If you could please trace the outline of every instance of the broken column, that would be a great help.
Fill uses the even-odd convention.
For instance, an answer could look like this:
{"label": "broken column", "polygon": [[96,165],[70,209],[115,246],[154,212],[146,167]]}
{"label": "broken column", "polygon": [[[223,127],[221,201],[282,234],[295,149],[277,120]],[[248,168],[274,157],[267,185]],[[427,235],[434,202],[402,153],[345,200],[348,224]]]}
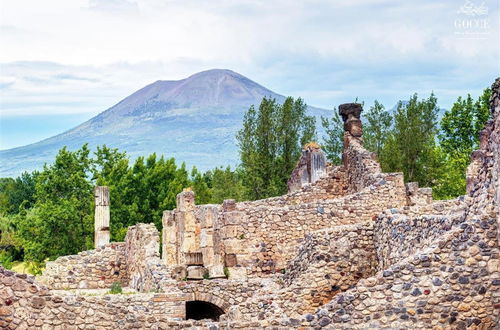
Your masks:
{"label": "broken column", "polygon": [[300,190],[305,185],[314,183],[322,177],[326,175],[326,159],[325,155],[318,144],[314,143],[309,143],[302,149],[302,155],[289,180],[288,181],[288,191],[292,192]]}
{"label": "broken column", "polygon": [[362,105],[357,103],[348,103],[339,105],[339,113],[341,116],[344,123],[344,132],[345,130],[344,139],[344,149],[354,140],[358,142],[362,143],[362,123],[360,117],[362,110]]}
{"label": "broken column", "polygon": [[110,207],[109,188],[106,186],[96,186],[94,191],[95,201],[95,231],[94,240],[95,248],[102,247],[110,242]]}

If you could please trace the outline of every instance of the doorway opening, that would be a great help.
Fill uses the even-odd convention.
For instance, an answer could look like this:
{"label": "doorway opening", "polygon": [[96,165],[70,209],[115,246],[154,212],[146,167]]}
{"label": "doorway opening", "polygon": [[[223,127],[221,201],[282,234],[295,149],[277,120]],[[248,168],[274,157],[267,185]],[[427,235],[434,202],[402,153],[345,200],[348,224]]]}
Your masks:
{"label": "doorway opening", "polygon": [[186,302],[186,319],[200,320],[205,319],[210,319],[214,321],[218,321],[220,316],[225,312],[218,306],[214,304],[208,302],[195,300],[196,301],[190,301]]}

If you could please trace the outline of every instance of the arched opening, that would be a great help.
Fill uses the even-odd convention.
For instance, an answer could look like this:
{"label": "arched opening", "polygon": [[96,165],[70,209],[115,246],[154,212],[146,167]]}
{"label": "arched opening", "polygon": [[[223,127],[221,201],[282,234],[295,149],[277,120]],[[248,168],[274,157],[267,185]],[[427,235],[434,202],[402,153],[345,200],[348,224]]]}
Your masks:
{"label": "arched opening", "polygon": [[203,319],[210,319],[214,321],[218,321],[220,316],[225,313],[221,308],[216,305],[208,302],[196,300],[194,301],[190,301],[186,302],[186,319],[202,320]]}

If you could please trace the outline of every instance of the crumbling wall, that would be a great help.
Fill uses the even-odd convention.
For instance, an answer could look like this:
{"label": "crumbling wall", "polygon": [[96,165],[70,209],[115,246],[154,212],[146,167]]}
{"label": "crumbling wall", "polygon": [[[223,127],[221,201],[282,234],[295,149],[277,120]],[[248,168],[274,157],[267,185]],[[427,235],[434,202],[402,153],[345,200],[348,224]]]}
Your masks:
{"label": "crumbling wall", "polygon": [[412,217],[404,214],[396,213],[399,211],[393,209],[379,216],[375,223],[375,232],[374,239],[377,252],[378,265],[377,270],[384,270],[408,257],[409,256],[432,245],[432,243],[438,240],[447,232],[459,224],[464,221],[463,214],[451,216],[439,215],[424,215]]}
{"label": "crumbling wall", "polygon": [[58,258],[54,261],[47,262],[45,270],[39,280],[52,289],[68,289],[87,288],[91,289],[100,288],[110,288],[113,283],[118,282],[124,285],[128,285],[128,278],[125,254],[125,243],[110,243],[94,250],[84,251],[76,255],[64,256]]}
{"label": "crumbling wall", "polygon": [[[402,207],[406,205],[406,194],[402,175],[398,173],[379,174],[376,182],[356,193],[329,200],[318,200],[308,203],[288,204],[278,199],[289,200],[287,196],[273,198],[271,206],[268,200],[240,203],[226,201],[222,207],[210,205],[194,207],[190,215],[199,237],[213,245],[204,251],[196,240],[197,234],[193,235],[192,239],[197,245],[193,252],[201,251],[204,257],[210,253],[214,253],[214,260],[221,263],[228,268],[233,279],[259,276],[272,273],[284,269],[286,265],[295,255],[297,247],[305,235],[314,231],[335,226],[370,221],[385,209]],[[185,260],[186,250],[182,250],[182,241],[186,239],[186,234],[182,230],[186,211],[179,209],[165,212],[163,221],[164,225],[164,262],[168,265],[186,265]],[[205,228],[209,229],[206,233],[202,232]]]}
{"label": "crumbling wall", "polygon": [[183,318],[185,314],[185,306],[183,300],[174,293],[160,293],[113,295],[79,295],[66,291],[55,293],[34,281],[33,277],[15,273],[0,267],[0,328],[5,329],[121,329],[135,328],[152,329],[165,329],[169,327],[169,320]]}
{"label": "crumbling wall", "polygon": [[339,105],[339,112],[344,122],[344,148],[342,156],[343,163],[348,179],[348,192],[353,193],[361,190],[377,181],[377,178],[381,171],[380,165],[377,160],[376,154],[367,150],[363,147],[362,132],[362,123],[360,117],[362,110],[361,104],[353,103],[348,103]]}
{"label": "crumbling wall", "polygon": [[[460,219],[450,218],[432,218],[428,224],[439,231],[443,231],[451,224],[452,228],[427,245],[417,241],[424,236],[410,229],[409,242],[403,242],[403,237],[396,237],[401,227],[397,222],[393,228],[388,220],[380,219],[382,228],[388,226],[384,236],[388,239],[387,234],[394,229],[396,244],[402,244],[403,253],[413,253],[408,248],[415,243],[420,246],[417,253],[392,264],[389,268],[379,272],[375,276],[360,281],[356,287],[336,296],[332,301],[313,314],[305,315],[300,322],[301,326],[322,327],[326,326],[352,328],[382,327],[403,328],[434,328],[439,327],[464,329],[468,327],[487,329],[498,327],[500,306],[498,303],[500,295],[500,270],[498,228],[500,220],[498,199],[500,174],[500,77],[493,85],[492,109],[493,119],[489,121],[481,135],[480,150],[473,153],[473,161],[469,173],[473,173],[477,178],[468,178],[468,195],[466,199],[467,206]],[[439,236],[425,229],[425,218],[416,218],[417,226],[435,238]],[[385,262],[389,264],[398,258],[391,258],[391,252],[383,251],[388,258]],[[293,323],[291,319],[280,322],[285,326]],[[414,237],[421,237],[415,242]]]}
{"label": "crumbling wall", "polygon": [[294,191],[282,196],[274,197],[258,201],[246,202],[242,202],[238,203],[238,207],[242,210],[245,206],[250,208],[254,206],[256,202],[260,204],[265,204],[271,207],[278,206],[294,205],[304,203],[310,203],[321,200],[328,200],[338,198],[346,195],[348,190],[347,181],[347,177],[344,166],[337,166],[327,165],[326,170],[326,174],[315,182],[311,184],[304,185],[300,190]]}
{"label": "crumbling wall", "polygon": [[303,187],[314,183],[327,174],[327,169],[326,171],[327,164],[325,156],[317,144],[309,143],[302,151],[302,155],[298,163],[294,169],[288,182],[288,191],[290,192],[299,191]]}
{"label": "crumbling wall", "polygon": [[217,278],[224,277],[224,265],[220,234],[220,224],[218,220],[219,214],[221,207],[217,205],[210,205],[194,206],[195,196],[192,191],[187,191],[180,193],[177,197],[177,209],[173,211],[165,211],[162,218],[163,228],[163,259],[165,264],[171,266],[179,265],[185,268],[187,278],[200,279],[207,276],[211,278]]}
{"label": "crumbling wall", "polygon": [[387,174],[375,184],[357,193],[340,198],[312,203],[295,205],[279,208],[272,208],[256,203],[255,208],[242,210],[243,214],[235,225],[237,237],[243,237],[239,242],[235,240],[231,244],[225,243],[226,251],[229,245],[233,245],[236,250],[240,247],[246,247],[241,253],[236,253],[237,263],[249,268],[249,275],[254,276],[283,269],[286,265],[296,254],[298,245],[306,234],[319,230],[340,225],[351,224],[372,220],[385,209],[405,206],[406,200],[402,175],[397,174]]}
{"label": "crumbling wall", "polygon": [[313,311],[317,308],[331,300],[333,296],[354,286],[359,280],[374,275],[376,267],[376,257],[373,239],[373,225],[371,221],[366,223],[340,226],[323,230],[307,235],[294,259],[288,264],[283,278],[285,286],[284,291],[280,298],[288,315],[294,316]]}
{"label": "crumbling wall", "polygon": [[167,282],[171,281],[170,271],[164,265],[160,258],[159,234],[154,224],[139,224],[129,227],[125,240],[125,250],[127,270],[129,277],[129,286],[132,288],[142,292],[159,291]]}

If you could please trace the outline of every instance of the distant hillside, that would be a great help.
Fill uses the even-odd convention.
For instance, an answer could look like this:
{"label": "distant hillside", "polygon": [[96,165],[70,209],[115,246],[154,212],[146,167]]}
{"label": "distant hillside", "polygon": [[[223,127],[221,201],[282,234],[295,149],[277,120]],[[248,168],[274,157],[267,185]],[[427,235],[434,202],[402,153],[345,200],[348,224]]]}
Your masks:
{"label": "distant hillside", "polygon": [[[235,134],[240,129],[243,115],[250,105],[258,105],[263,97],[272,97],[281,102],[286,98],[233,71],[215,69],[197,73],[185,79],[174,81],[158,81],[147,86],[127,97],[114,106],[76,127],[56,136],[26,146],[0,151],[0,177],[19,175],[22,171],[40,169],[45,162],[52,162],[58,150],[64,146],[75,149],[88,142],[91,148],[104,144],[127,152],[131,159],[154,152],[186,162],[189,167],[195,165],[200,169],[205,170],[221,165],[236,165],[238,160]],[[319,116],[331,116],[332,111],[309,107],[309,113],[318,117],[317,124],[321,127]]]}

